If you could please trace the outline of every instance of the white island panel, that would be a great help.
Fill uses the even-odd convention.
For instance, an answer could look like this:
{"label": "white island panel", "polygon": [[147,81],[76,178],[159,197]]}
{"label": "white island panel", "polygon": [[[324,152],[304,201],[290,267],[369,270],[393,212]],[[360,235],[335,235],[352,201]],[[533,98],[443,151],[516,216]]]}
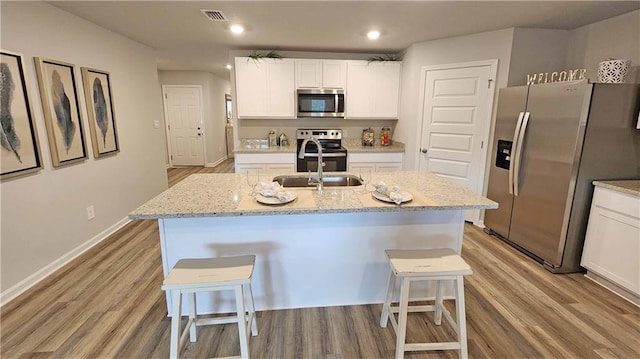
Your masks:
{"label": "white island panel", "polygon": [[[435,248],[448,247],[460,252],[463,227],[463,211],[457,210],[431,211],[313,214],[270,216],[197,218],[159,219],[164,273],[182,258],[228,256],[244,254],[256,254],[256,263],[252,285],[257,310],[382,303],[389,271],[383,250],[390,248]],[[233,293],[225,294],[215,293],[198,296],[198,313],[227,312],[233,310]],[[423,297],[433,295],[416,284],[416,296]],[[171,297],[167,296],[168,308],[171,308]]]}

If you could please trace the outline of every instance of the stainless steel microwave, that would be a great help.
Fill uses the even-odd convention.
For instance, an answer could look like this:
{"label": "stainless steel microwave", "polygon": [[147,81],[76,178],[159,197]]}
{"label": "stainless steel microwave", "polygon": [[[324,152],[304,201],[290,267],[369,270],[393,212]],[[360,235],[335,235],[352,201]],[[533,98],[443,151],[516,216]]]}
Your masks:
{"label": "stainless steel microwave", "polygon": [[305,89],[299,89],[297,92],[297,118],[312,117],[330,117],[337,118],[344,117],[344,90]]}

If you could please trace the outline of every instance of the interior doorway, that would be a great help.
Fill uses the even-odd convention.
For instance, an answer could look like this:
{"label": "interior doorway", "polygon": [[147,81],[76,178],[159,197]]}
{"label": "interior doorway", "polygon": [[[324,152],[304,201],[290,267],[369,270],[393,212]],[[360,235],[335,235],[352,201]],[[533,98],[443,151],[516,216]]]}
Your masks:
{"label": "interior doorway", "polygon": [[[497,70],[497,60],[422,67],[421,75],[421,91],[420,100],[421,129],[418,141],[420,145],[417,168],[435,173],[475,192],[481,195],[484,184],[484,170],[486,163],[489,133],[495,89],[495,82]],[[479,209],[466,212],[466,220],[482,226]]]}
{"label": "interior doorway", "polygon": [[204,153],[204,130],[202,102],[202,87],[195,85],[186,86],[166,85],[162,85],[163,95],[169,159],[170,166],[204,166],[205,162]]}

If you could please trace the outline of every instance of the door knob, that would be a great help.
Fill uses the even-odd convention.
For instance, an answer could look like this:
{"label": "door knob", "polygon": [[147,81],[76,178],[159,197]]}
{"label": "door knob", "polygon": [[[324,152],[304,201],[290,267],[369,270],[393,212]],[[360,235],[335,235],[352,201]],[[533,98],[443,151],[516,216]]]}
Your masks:
{"label": "door knob", "polygon": [[426,154],[428,150],[426,149],[421,149],[421,152],[425,154]]}
{"label": "door knob", "polygon": [[201,136],[203,134],[199,133],[198,132],[198,136]]}

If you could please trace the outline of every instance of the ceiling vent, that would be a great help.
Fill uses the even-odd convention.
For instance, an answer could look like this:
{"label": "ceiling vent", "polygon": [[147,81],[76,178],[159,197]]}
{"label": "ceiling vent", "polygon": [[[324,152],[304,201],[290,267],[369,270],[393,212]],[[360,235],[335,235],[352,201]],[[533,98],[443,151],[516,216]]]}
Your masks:
{"label": "ceiling vent", "polygon": [[221,11],[217,10],[207,10],[201,9],[200,11],[210,20],[216,22],[223,22],[228,21],[228,19]]}

